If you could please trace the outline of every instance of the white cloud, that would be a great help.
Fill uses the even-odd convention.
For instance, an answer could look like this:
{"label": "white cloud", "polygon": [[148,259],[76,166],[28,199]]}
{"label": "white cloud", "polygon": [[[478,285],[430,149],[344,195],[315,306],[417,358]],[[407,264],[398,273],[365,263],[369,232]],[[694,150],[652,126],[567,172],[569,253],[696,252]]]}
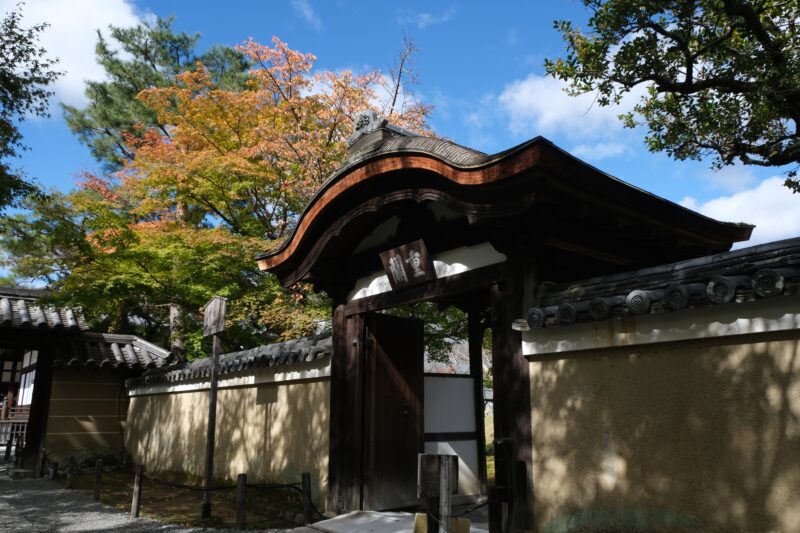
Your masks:
{"label": "white cloud", "polygon": [[[48,55],[60,59],[55,69],[65,73],[54,83],[55,99],[72,105],[85,105],[84,84],[85,80],[103,80],[105,71],[95,62],[95,49],[98,28],[105,33],[109,25],[126,27],[136,25],[149,15],[139,13],[131,0],[37,0],[28,2],[22,7],[23,23],[27,26],[44,22],[51,25],[40,34],[40,44],[48,51]],[[0,10],[4,12],[13,9],[18,0],[0,0]]]}
{"label": "white cloud", "polygon": [[508,30],[506,34],[506,43],[510,46],[515,46],[519,41],[519,34],[517,29],[513,28]]}
{"label": "white cloud", "polygon": [[758,181],[755,175],[750,169],[739,166],[726,166],[719,169],[712,169],[702,175],[702,179],[707,182],[710,188],[721,190],[728,192],[736,192],[741,191],[753,186]]}
{"label": "white cloud", "polygon": [[515,81],[505,86],[498,99],[501,109],[508,115],[509,127],[513,133],[531,136],[542,134],[547,135],[562,134],[572,139],[593,139],[602,138],[608,142],[608,136],[613,133],[620,132],[623,128],[618,116],[631,110],[645,89],[637,87],[623,99],[620,105],[603,107],[597,104],[594,94],[588,93],[573,97],[564,92],[565,83],[550,77],[531,74],[527,78]]}
{"label": "white cloud", "polygon": [[457,11],[455,7],[450,7],[439,15],[428,12],[415,12],[408,10],[397,11],[397,22],[402,25],[409,24],[415,25],[421,30],[426,28],[431,25],[444,23],[449,21],[456,15]]}
{"label": "white cloud", "polygon": [[574,147],[570,152],[574,156],[591,161],[595,161],[624,154],[629,151],[629,146],[623,143],[611,141],[613,142],[600,142],[592,144],[581,144]]}
{"label": "white cloud", "polygon": [[292,0],[291,3],[292,7],[296,14],[315,28],[320,29],[322,25],[322,21],[316,13],[313,7],[308,0]]}
{"label": "white cloud", "polygon": [[686,197],[680,202],[683,206],[718,220],[734,222],[744,222],[756,225],[751,240],[738,246],[745,246],[800,236],[800,196],[792,194],[790,190],[783,186],[784,179],[780,177],[773,177],[763,181],[756,187],[727,196],[719,197],[700,204],[694,197]]}

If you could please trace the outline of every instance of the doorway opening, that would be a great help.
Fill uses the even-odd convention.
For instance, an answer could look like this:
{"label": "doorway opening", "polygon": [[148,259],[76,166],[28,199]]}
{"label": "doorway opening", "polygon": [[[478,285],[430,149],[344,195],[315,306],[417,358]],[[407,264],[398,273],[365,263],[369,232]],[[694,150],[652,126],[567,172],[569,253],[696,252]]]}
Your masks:
{"label": "doorway opening", "polygon": [[[367,314],[365,318],[366,364],[365,405],[369,406],[365,413],[365,451],[363,504],[365,509],[382,510],[416,507],[417,453],[458,455],[458,493],[454,497],[455,504],[467,504],[485,500],[487,491],[484,379],[490,359],[484,350],[483,333],[488,326],[484,313],[473,312],[472,316],[455,306],[428,301]],[[484,318],[477,336],[470,326],[478,318]]]}

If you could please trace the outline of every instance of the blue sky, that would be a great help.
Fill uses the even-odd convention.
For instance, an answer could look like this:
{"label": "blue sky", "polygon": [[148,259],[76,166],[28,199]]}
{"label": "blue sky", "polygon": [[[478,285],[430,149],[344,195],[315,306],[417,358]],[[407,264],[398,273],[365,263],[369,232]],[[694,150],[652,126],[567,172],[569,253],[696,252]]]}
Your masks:
{"label": "blue sky", "polygon": [[[44,185],[66,190],[73,186],[78,171],[98,169],[98,165],[65,127],[57,101],[82,105],[83,80],[102,78],[102,72],[94,63],[95,32],[112,24],[125,27],[156,16],[175,16],[175,29],[201,35],[200,50],[216,44],[238,44],[251,37],[266,44],[275,34],[295,49],[317,55],[317,69],[368,71],[377,68],[385,71],[398,51],[404,32],[420,49],[416,62],[420,84],[412,88],[415,97],[435,107],[430,123],[437,133],[454,141],[492,154],[541,134],[600,169],[647,190],[718,219],[757,223],[753,241],[762,242],[800,235],[800,199],[781,186],[781,170],[730,167],[714,173],[707,162],[674,162],[664,155],[648,153],[643,143],[644,131],[623,129],[616,117],[635,103],[634,95],[618,109],[597,107],[590,94],[574,100],[563,93],[561,83],[544,76],[543,61],[563,54],[563,43],[553,27],[554,19],[569,19],[582,26],[588,17],[580,2],[569,0],[549,2],[391,2],[330,0],[254,1],[28,0],[25,23],[50,22],[41,42],[61,60],[60,69],[67,73],[57,84],[52,118],[29,120],[22,129],[30,149],[19,162],[29,175]],[[17,0],[0,0],[0,10],[5,13]]]}

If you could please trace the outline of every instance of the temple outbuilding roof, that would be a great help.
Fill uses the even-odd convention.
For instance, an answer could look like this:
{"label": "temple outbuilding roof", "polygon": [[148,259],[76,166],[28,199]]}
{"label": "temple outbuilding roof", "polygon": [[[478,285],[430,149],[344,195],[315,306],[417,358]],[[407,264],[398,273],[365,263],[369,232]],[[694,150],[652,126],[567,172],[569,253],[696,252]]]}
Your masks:
{"label": "temple outbuilding roof", "polygon": [[125,367],[133,369],[144,369],[164,366],[169,360],[170,352],[158,346],[133,335],[86,332],[82,332],[80,336],[68,339],[54,347],[53,366],[80,367]]}
{"label": "temple outbuilding roof", "polygon": [[[90,367],[142,369],[162,366],[169,361],[170,352],[135,335],[91,332],[79,308],[59,307],[40,303],[40,299],[50,296],[50,290],[44,289],[0,288],[0,340],[9,341],[9,345],[18,350],[39,347],[43,345],[52,347],[52,365],[77,368]],[[2,338],[4,329],[9,332]]]}
{"label": "temple outbuilding roof", "polygon": [[86,330],[87,326],[79,309],[67,308],[59,308],[38,304],[38,299],[50,293],[44,289],[31,289],[9,288],[0,287],[0,331],[4,328],[25,328]]}

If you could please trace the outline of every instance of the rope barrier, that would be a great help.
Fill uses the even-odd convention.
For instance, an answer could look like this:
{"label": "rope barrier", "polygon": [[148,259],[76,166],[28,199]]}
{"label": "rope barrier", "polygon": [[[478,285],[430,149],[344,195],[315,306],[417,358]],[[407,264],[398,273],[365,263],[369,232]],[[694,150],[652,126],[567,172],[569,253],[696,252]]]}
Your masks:
{"label": "rope barrier", "polygon": [[454,514],[453,517],[461,517],[466,515],[484,506],[488,505],[489,502],[488,499],[486,501],[473,505],[475,506],[468,507],[464,510],[457,514]]}
{"label": "rope barrier", "polygon": [[[286,489],[295,491],[301,495],[308,504],[310,508],[309,518],[315,515],[319,517],[325,517],[310,500],[310,493],[309,497],[305,497],[305,493],[302,481],[298,483],[248,483],[244,485],[247,489],[262,490],[267,490]],[[141,474],[143,479],[158,485],[166,486],[171,488],[197,492],[211,491],[216,492],[229,491],[237,489],[237,485],[220,485],[207,488],[205,487],[168,481],[144,474]],[[91,470],[81,468],[72,463],[72,475],[77,474],[90,474]],[[270,517],[250,510],[250,513],[265,518],[272,518]],[[307,475],[304,474],[304,480]]]}
{"label": "rope barrier", "polygon": [[302,492],[302,485],[299,483],[272,483],[270,484],[248,484],[244,485],[248,488],[259,489],[276,489],[287,488],[297,490]]}
{"label": "rope barrier", "polygon": [[[145,475],[146,479],[155,483],[175,488],[201,492],[207,490],[214,491],[233,490],[237,488],[236,485],[232,485],[214,486],[207,489],[201,486],[189,485],[172,482]],[[282,489],[291,489],[302,493],[302,487],[300,483],[268,483],[264,484],[246,484],[245,487],[259,490]]]}
{"label": "rope barrier", "polygon": [[145,475],[145,479],[163,485],[169,486],[169,487],[194,491],[202,492],[206,490],[215,491],[231,490],[236,489],[236,485],[226,486],[216,486],[208,488],[171,482],[153,477]]}

